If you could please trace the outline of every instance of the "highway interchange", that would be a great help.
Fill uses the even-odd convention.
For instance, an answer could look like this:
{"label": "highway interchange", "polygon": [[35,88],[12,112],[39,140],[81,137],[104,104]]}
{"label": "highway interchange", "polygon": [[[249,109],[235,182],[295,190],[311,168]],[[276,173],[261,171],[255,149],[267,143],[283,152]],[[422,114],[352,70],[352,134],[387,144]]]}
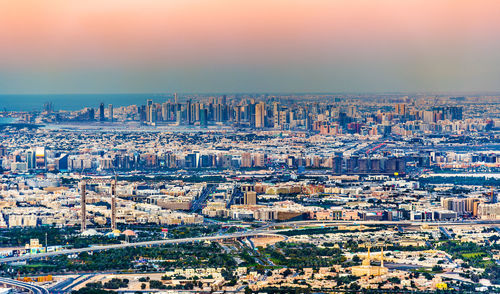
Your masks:
{"label": "highway interchange", "polygon": [[49,294],[49,292],[46,288],[36,285],[37,284],[28,283],[7,278],[1,277],[0,278],[0,284],[8,287],[22,289],[30,292],[33,294]]}

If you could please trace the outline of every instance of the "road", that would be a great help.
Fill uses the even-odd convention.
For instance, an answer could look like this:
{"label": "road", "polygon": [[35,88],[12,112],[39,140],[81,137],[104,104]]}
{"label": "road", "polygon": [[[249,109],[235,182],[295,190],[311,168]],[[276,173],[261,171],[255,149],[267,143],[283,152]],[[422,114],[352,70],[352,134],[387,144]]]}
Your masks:
{"label": "road", "polygon": [[208,184],[207,187],[197,199],[193,201],[193,203],[191,207],[191,211],[193,212],[197,212],[201,211],[203,205],[206,201],[207,197],[215,190],[216,186],[217,185],[212,184]]}
{"label": "road", "polygon": [[303,220],[301,221],[279,222],[265,224],[262,228],[266,228],[276,226],[293,226],[298,225],[302,226],[307,225],[391,225],[414,226],[428,225],[431,226],[459,226],[466,225],[464,226],[477,225],[495,225],[500,224],[500,220],[479,220],[463,221],[455,222],[447,221],[439,222],[435,221],[431,222],[413,221],[354,221],[332,220]]}
{"label": "road", "polygon": [[86,275],[81,275],[76,278],[69,278],[61,282],[50,288],[50,292],[53,294],[58,294],[69,293],[75,287],[87,281],[96,275],[94,274],[84,274]]}
{"label": "road", "polygon": [[20,288],[28,291],[34,294],[49,294],[49,291],[43,287],[33,284],[19,281],[7,278],[0,277],[0,284],[1,284],[5,286],[16,288]]}
{"label": "road", "polygon": [[496,225],[500,224],[500,220],[494,221],[481,221],[460,222],[426,222],[404,221],[297,221],[267,224],[260,228],[250,231],[233,233],[222,235],[162,240],[141,242],[120,244],[104,245],[83,248],[62,250],[60,251],[13,257],[4,258],[0,259],[0,263],[7,263],[54,256],[75,254],[83,252],[98,251],[113,249],[119,249],[129,247],[148,247],[172,244],[188,243],[204,241],[211,241],[235,238],[249,237],[259,235],[277,234],[281,232],[291,230],[289,229],[269,229],[274,226],[293,226],[316,225],[404,225],[424,225],[422,224],[443,226],[452,225],[464,225],[485,224]]}
{"label": "road", "polygon": [[52,294],[60,294],[64,293],[64,289],[74,282],[75,280],[75,278],[68,278],[58,283],[49,289]]}
{"label": "road", "polygon": [[258,230],[243,232],[239,232],[230,234],[213,236],[198,237],[177,239],[173,239],[141,242],[120,244],[105,245],[82,248],[62,250],[60,251],[36,254],[32,255],[26,255],[14,257],[11,257],[0,259],[0,263],[4,263],[15,262],[24,260],[35,259],[60,255],[67,255],[81,253],[81,252],[98,251],[114,249],[119,249],[129,247],[148,247],[172,244],[188,243],[204,241],[211,241],[235,238],[239,238],[253,236],[261,234],[272,234],[283,230],[262,230]]}
{"label": "road", "polygon": [[440,225],[439,229],[445,236],[447,239],[451,239],[452,237],[447,229],[441,226]]}
{"label": "road", "polygon": [[238,188],[232,193],[230,201],[227,203],[226,207],[228,208],[235,204],[236,199],[241,199],[243,196],[243,194],[239,188]]}

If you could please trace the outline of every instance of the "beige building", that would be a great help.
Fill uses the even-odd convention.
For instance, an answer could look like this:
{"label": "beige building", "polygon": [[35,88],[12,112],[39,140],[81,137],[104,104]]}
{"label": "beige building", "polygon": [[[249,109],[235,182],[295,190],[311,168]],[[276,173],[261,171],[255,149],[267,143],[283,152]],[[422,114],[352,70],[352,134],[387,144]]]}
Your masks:
{"label": "beige building", "polygon": [[383,249],[381,249],[381,254],[380,259],[381,265],[379,266],[372,266],[371,263],[370,252],[370,248],[368,248],[368,250],[367,257],[363,260],[362,265],[358,266],[353,266],[351,269],[353,275],[356,276],[379,276],[384,275],[388,273],[388,268],[384,267],[384,264]]}
{"label": "beige building", "polygon": [[481,203],[478,207],[478,216],[482,219],[495,220],[499,220],[500,218],[500,203],[488,204]]}
{"label": "beige building", "polygon": [[244,205],[256,205],[257,203],[257,196],[256,192],[250,191],[246,192],[245,191],[244,198]]}

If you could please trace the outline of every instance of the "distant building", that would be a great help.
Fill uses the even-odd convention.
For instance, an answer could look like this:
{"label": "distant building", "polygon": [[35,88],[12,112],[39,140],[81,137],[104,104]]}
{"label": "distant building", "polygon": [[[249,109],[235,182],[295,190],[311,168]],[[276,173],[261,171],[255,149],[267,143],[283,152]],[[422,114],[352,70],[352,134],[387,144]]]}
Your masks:
{"label": "distant building", "polygon": [[26,153],[26,165],[28,170],[32,170],[36,168],[36,163],[35,150],[31,149],[29,149]]}
{"label": "distant building", "polygon": [[478,215],[481,219],[496,220],[500,220],[500,203],[495,203],[489,204],[483,203],[478,205]]}
{"label": "distant building", "polygon": [[241,155],[241,163],[240,167],[245,168],[249,168],[253,166],[252,161],[252,157],[251,153],[246,152]]}
{"label": "distant building", "polygon": [[114,119],[113,118],[114,115],[113,110],[113,106],[114,105],[110,104],[108,106],[108,111],[109,121],[112,122],[113,122]]}
{"label": "distant building", "polygon": [[46,167],[46,159],[45,148],[41,147],[37,147],[35,150],[35,153],[36,169],[45,169]]}
{"label": "distant building", "polygon": [[208,124],[207,122],[209,120],[207,119],[208,113],[206,108],[202,108],[201,110],[200,108],[200,126],[206,128]]}
{"label": "distant building", "polygon": [[244,205],[256,205],[257,203],[257,196],[256,192],[250,191],[246,192],[245,191],[244,198]]}
{"label": "distant building", "polygon": [[255,128],[264,128],[265,126],[265,103],[263,102],[259,102],[255,107]]}
{"label": "distant building", "polygon": [[104,107],[104,103],[101,102],[99,108],[99,121],[103,122],[105,120]]}
{"label": "distant building", "polygon": [[388,273],[388,268],[384,267],[384,258],[383,249],[381,249],[380,258],[380,266],[372,266],[371,263],[370,248],[368,248],[367,257],[363,260],[362,265],[358,266],[353,266],[351,269],[353,275],[358,277],[363,276],[379,276],[384,275]]}

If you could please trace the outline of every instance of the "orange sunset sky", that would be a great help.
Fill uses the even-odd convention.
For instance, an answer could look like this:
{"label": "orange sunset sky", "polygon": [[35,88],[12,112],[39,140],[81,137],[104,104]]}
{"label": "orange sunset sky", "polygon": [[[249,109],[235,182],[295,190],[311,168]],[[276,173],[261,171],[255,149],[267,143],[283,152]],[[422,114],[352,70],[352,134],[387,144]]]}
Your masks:
{"label": "orange sunset sky", "polygon": [[256,92],[421,91],[500,91],[500,0],[225,0],[0,0],[0,93],[116,93],[139,92]]}

